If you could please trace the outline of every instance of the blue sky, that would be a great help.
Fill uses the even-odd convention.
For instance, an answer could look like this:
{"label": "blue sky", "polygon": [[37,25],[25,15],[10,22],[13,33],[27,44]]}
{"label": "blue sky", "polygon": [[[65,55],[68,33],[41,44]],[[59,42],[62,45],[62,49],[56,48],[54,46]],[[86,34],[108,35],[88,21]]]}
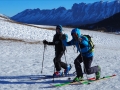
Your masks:
{"label": "blue sky", "polygon": [[[12,16],[13,16],[18,13],[21,12],[26,9],[34,9],[38,8],[42,10],[43,9],[50,9],[57,8],[61,6],[65,7],[66,9],[70,9],[74,3],[82,3],[80,2],[90,3],[99,2],[100,0],[0,0],[0,14],[4,14],[11,17]],[[114,1],[112,0],[101,0],[103,1]]]}

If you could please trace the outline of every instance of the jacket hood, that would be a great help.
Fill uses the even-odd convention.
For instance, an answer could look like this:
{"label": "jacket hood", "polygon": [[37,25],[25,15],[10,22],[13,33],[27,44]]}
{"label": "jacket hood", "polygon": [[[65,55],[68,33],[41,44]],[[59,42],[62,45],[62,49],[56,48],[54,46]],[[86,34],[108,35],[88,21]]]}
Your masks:
{"label": "jacket hood", "polygon": [[57,24],[56,29],[60,29],[61,34],[62,32],[62,25],[58,25]]}
{"label": "jacket hood", "polygon": [[76,28],[71,31],[71,35],[74,33],[76,33],[80,39],[81,36],[80,29]]}

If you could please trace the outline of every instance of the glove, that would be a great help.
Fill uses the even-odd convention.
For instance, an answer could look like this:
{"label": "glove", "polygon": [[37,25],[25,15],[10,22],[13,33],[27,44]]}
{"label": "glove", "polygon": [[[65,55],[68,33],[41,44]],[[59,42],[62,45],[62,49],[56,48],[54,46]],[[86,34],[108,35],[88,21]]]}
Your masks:
{"label": "glove", "polygon": [[45,40],[43,40],[43,44],[48,44],[49,42]]}

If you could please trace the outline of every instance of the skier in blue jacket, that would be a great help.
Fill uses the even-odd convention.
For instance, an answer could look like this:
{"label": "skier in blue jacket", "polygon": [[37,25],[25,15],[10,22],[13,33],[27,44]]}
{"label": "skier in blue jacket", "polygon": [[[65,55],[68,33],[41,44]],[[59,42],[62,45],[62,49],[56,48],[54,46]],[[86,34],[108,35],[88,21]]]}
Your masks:
{"label": "skier in blue jacket", "polygon": [[78,48],[77,49],[80,53],[74,61],[76,71],[77,75],[73,80],[74,82],[83,80],[83,75],[82,68],[80,64],[81,63],[83,62],[84,68],[84,72],[87,74],[91,74],[95,73],[96,79],[99,79],[100,78],[100,74],[101,68],[98,66],[91,67],[91,64],[93,60],[93,55],[94,55],[93,51],[90,46],[88,42],[88,38],[84,36],[82,36],[79,29],[77,28],[76,28],[71,31],[72,39],[71,41],[67,42],[68,37],[69,36],[65,35],[62,37],[62,41],[65,47],[66,46],[74,45]]}

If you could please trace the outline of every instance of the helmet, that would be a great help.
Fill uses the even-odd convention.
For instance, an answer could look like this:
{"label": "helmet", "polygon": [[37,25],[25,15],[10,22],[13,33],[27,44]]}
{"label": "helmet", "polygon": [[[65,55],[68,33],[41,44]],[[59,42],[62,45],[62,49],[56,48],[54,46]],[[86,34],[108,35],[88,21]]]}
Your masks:
{"label": "helmet", "polygon": [[76,28],[71,31],[71,36],[74,32],[75,33],[78,35],[79,38],[81,36],[80,29]]}

